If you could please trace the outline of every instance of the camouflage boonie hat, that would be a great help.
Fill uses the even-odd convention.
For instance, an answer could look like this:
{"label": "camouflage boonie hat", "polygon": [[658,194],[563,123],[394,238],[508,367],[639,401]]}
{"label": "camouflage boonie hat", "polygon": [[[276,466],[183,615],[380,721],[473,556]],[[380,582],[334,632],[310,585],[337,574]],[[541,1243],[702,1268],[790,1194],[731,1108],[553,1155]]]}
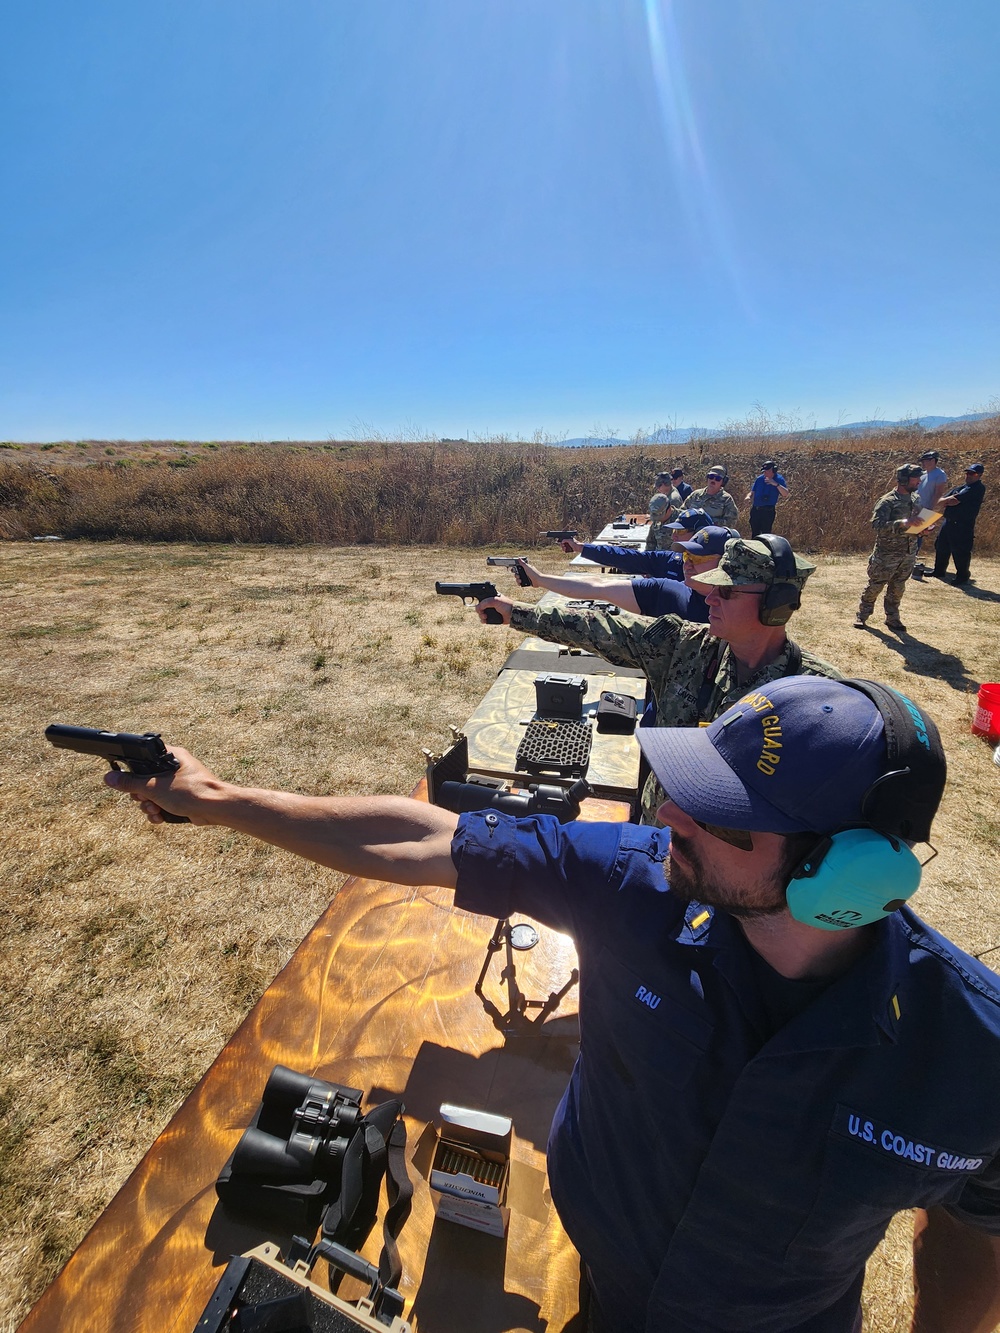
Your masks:
{"label": "camouflage boonie hat", "polygon": [[648,511],[652,516],[661,513],[666,509],[670,507],[670,497],[659,492],[651,497]]}
{"label": "camouflage boonie hat", "polygon": [[[775,567],[773,554],[764,542],[758,540],[737,538],[728,542],[719,565],[714,569],[699,576],[698,582],[718,586],[736,586],[748,584],[762,584],[769,586],[775,582]],[[795,554],[796,575],[786,580],[801,589],[817,566]]]}

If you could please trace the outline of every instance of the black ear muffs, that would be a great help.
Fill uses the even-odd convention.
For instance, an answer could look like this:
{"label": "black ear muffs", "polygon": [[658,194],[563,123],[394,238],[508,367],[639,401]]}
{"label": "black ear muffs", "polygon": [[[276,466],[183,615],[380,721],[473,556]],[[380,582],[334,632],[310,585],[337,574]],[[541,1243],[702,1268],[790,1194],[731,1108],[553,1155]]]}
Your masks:
{"label": "black ear muffs", "polygon": [[763,534],[754,539],[765,544],[771,553],[775,571],[774,580],[762,596],[759,611],[759,622],[769,627],[781,626],[787,623],[793,613],[801,604],[801,590],[797,584],[790,581],[798,575],[795,557],[789,542],[785,538],[772,534]]}

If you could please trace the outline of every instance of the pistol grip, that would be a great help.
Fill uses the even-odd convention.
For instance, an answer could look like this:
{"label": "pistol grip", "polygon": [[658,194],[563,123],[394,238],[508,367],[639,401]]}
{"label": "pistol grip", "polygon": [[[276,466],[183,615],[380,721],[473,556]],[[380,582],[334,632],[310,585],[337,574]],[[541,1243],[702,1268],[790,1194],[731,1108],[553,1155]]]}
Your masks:
{"label": "pistol grip", "polygon": [[179,816],[165,810],[160,807],[163,820],[170,823],[187,823],[191,822],[189,818],[185,816]]}
{"label": "pistol grip", "polygon": [[503,616],[494,608],[486,608],[484,612],[486,624],[503,624]]}

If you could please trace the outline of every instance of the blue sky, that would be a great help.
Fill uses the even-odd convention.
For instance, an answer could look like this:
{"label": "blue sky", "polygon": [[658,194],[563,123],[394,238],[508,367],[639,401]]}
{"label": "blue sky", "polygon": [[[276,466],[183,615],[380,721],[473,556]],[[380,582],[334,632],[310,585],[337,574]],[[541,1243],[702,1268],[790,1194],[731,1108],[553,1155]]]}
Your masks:
{"label": "blue sky", "polygon": [[628,434],[660,424],[713,426],[746,415],[755,403],[810,424],[980,409],[1000,394],[1000,172],[999,6],[992,0],[840,0],[836,5],[790,0],[179,0],[150,5],[118,0],[8,0],[0,24],[0,257],[0,437],[18,440],[73,438],[327,439],[366,435]]}

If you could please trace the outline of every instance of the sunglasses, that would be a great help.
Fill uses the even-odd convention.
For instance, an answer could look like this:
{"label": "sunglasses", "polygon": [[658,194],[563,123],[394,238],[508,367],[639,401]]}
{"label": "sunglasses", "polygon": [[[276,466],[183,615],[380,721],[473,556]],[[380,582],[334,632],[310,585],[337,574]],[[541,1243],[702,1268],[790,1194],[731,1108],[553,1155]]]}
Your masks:
{"label": "sunglasses", "polygon": [[722,483],[723,479],[722,477],[714,476],[710,476],[706,477],[708,482],[715,482]]}
{"label": "sunglasses", "polygon": [[717,561],[718,557],[714,556],[698,556],[688,552],[683,552],[683,563],[686,565],[691,565],[695,567],[701,567],[708,563],[713,563]]}
{"label": "sunglasses", "polygon": [[728,601],[738,595],[761,595],[764,589],[751,589],[726,585],[718,585],[715,590],[721,600]]}

